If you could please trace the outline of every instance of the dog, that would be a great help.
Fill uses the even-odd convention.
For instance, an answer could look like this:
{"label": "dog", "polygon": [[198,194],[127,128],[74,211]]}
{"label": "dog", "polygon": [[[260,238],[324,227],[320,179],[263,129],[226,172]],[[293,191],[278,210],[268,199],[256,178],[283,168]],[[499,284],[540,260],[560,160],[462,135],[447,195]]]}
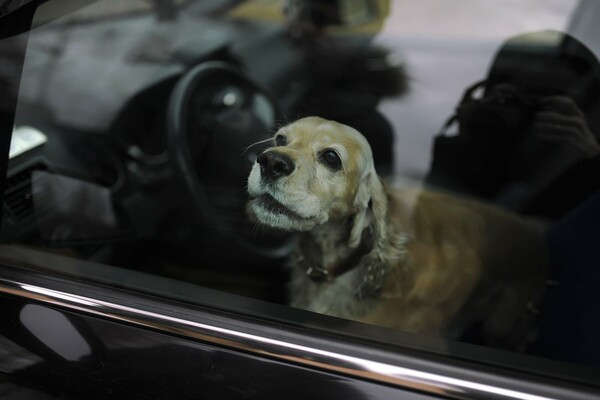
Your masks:
{"label": "dog", "polygon": [[459,337],[472,326],[479,326],[486,344],[502,347],[520,346],[533,340],[532,326],[521,327],[523,320],[530,320],[543,293],[545,284],[546,253],[539,228],[513,214],[483,203],[421,188],[393,190],[386,187],[376,172],[370,146],[364,137],[352,127],[317,117],[306,117],[279,129],[274,137],[272,146],[259,155],[248,177],[248,214],[258,223],[276,229],[298,233],[296,248],[291,260],[290,305],[311,311],[411,332],[453,338]]}

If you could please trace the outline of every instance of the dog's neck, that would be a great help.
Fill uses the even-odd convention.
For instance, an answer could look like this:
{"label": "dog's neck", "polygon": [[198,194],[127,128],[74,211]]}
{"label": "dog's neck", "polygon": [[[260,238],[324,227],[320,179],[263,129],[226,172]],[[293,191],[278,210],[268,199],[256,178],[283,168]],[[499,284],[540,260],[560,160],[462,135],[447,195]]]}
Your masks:
{"label": "dog's neck", "polygon": [[372,243],[369,235],[364,233],[360,245],[356,248],[349,248],[348,243],[351,227],[351,221],[334,221],[317,227],[310,231],[300,235],[296,255],[298,265],[304,270],[309,278],[316,282],[328,281],[358,266],[362,257],[372,250]]}

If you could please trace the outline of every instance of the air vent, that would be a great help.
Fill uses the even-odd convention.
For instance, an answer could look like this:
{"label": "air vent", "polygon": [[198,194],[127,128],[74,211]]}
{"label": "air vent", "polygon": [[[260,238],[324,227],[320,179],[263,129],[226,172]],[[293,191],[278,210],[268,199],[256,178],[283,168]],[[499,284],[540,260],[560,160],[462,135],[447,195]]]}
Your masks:
{"label": "air vent", "polygon": [[32,194],[32,175],[34,171],[48,171],[48,167],[44,164],[38,163],[22,171],[12,175],[7,178],[6,189],[4,193],[4,202],[9,216],[16,221],[20,221],[33,214],[34,208]]}

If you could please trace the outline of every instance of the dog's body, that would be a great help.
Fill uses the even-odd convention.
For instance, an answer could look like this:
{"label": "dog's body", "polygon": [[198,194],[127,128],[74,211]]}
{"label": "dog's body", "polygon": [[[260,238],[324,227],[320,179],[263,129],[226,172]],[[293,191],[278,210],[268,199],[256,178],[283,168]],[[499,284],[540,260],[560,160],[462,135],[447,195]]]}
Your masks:
{"label": "dog's body", "polygon": [[249,177],[250,213],[261,223],[284,230],[301,232],[293,260],[291,294],[291,305],[313,311],[413,332],[452,336],[476,322],[481,324],[487,343],[507,346],[521,345],[530,338],[512,336],[516,325],[542,293],[545,279],[545,254],[538,230],[510,213],[476,202],[418,189],[392,191],[384,187],[375,171],[369,145],[358,132],[344,125],[310,116],[283,128],[276,135],[276,146],[267,150],[260,156]]}

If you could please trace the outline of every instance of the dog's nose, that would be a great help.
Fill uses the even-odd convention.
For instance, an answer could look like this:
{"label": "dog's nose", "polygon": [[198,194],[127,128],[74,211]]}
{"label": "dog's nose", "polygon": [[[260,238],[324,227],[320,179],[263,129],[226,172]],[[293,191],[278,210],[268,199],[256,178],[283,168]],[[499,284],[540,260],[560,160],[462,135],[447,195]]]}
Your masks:
{"label": "dog's nose", "polygon": [[295,166],[291,158],[284,154],[274,151],[269,151],[261,154],[257,159],[258,164],[260,165],[261,175],[267,179],[275,180],[283,176],[289,175],[294,171]]}

